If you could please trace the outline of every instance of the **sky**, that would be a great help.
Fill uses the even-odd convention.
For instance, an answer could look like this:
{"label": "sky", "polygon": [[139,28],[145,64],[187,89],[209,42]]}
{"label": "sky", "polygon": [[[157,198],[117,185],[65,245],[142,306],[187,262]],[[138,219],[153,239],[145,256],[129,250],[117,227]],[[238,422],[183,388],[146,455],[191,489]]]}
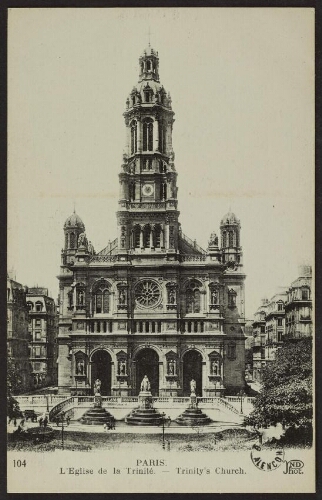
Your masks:
{"label": "sky", "polygon": [[244,257],[246,318],[251,319],[263,297],[271,297],[280,286],[288,286],[297,276],[300,263],[313,263],[314,239],[314,9],[233,8],[65,9],[9,9],[8,47],[8,269],[14,268],[17,281],[30,287],[37,285],[47,287],[53,297],[57,299],[60,255],[64,242],[63,224],[75,207],[86,227],[86,234],[98,252],[117,236],[115,213],[118,207],[119,185],[118,181],[125,141],[124,113],[126,98],[138,80],[139,70],[138,59],[150,40],[160,59],[160,81],[171,94],[175,116],[173,143],[178,180],[180,220],[183,232],[205,249],[212,231],[219,233],[220,219],[231,209],[241,221],[241,241]]}

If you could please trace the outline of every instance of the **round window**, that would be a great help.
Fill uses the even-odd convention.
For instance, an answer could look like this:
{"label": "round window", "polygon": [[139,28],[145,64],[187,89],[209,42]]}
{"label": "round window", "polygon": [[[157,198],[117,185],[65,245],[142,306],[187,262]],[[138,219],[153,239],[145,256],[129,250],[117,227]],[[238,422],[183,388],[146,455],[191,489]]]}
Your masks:
{"label": "round window", "polygon": [[154,281],[150,280],[145,280],[138,283],[135,288],[135,296],[136,302],[139,306],[144,307],[148,307],[155,306],[159,302],[161,295],[159,287]]}

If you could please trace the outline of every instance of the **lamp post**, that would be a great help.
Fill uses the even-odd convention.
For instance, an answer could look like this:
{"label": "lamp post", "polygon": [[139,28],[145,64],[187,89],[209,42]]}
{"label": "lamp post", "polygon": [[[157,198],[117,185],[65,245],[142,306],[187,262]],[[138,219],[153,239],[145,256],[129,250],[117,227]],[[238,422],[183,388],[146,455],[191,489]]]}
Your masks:
{"label": "lamp post", "polygon": [[243,414],[243,397],[244,393],[242,389],[240,392],[240,400],[241,404],[240,413]]}
{"label": "lamp post", "polygon": [[160,415],[162,415],[162,446],[164,450],[165,448],[165,414],[164,412]]}

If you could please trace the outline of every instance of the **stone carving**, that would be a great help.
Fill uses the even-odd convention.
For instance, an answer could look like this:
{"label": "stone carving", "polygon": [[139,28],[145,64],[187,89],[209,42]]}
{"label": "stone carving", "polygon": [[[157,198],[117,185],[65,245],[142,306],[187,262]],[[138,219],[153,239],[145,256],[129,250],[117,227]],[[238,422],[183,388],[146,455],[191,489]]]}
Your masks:
{"label": "stone carving", "polygon": [[77,363],[77,375],[84,375],[85,369],[84,362],[83,360],[79,360]]}
{"label": "stone carving", "polygon": [[214,233],[211,233],[209,241],[209,247],[214,246],[218,247],[218,238],[216,234],[216,233],[212,232]]}
{"label": "stone carving", "polygon": [[121,375],[125,375],[126,373],[126,362],[123,360],[121,360],[119,364],[119,374]]}
{"label": "stone carving", "polygon": [[171,375],[175,375],[175,364],[174,360],[171,359],[168,364],[168,374]]}
{"label": "stone carving", "polygon": [[147,376],[148,375],[145,375],[141,383],[141,391],[147,392],[150,391],[151,387],[149,380]]}
{"label": "stone carving", "polygon": [[190,383],[191,395],[196,395],[196,382],[193,378]]}
{"label": "stone carving", "polygon": [[100,395],[101,393],[101,381],[100,379],[96,379],[94,383],[94,395]]}
{"label": "stone carving", "polygon": [[79,236],[78,241],[78,245],[79,247],[83,247],[87,248],[88,243],[87,240],[86,235],[85,233],[81,233]]}

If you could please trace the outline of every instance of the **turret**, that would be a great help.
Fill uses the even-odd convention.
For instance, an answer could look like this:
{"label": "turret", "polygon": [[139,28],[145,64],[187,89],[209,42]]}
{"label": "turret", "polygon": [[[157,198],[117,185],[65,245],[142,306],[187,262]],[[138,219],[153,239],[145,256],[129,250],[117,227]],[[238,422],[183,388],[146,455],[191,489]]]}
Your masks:
{"label": "turret", "polygon": [[79,246],[83,244],[85,238],[86,241],[85,230],[85,226],[81,218],[74,211],[72,215],[68,217],[64,224],[65,244],[64,249],[62,252],[63,264],[68,264],[74,262],[76,253]]}
{"label": "turret", "polygon": [[242,264],[242,249],[240,245],[240,230],[241,228],[239,220],[234,213],[228,212],[222,219],[220,224],[221,240],[221,245],[222,263],[227,265],[229,267],[234,267],[238,266]]}

